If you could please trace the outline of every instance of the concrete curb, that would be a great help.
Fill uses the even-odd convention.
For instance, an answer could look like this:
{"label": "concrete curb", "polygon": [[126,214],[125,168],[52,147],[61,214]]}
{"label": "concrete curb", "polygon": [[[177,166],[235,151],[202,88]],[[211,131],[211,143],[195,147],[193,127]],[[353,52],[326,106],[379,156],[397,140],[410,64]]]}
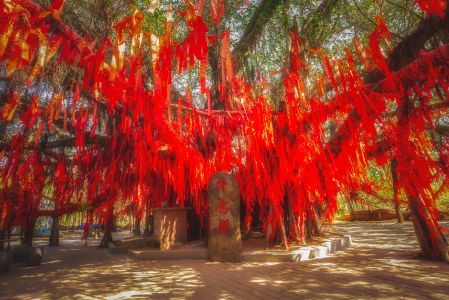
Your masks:
{"label": "concrete curb", "polygon": [[247,251],[242,254],[242,262],[295,262],[304,261],[312,259],[323,258],[329,255],[345,249],[353,243],[350,235],[344,235],[344,236],[326,241],[319,245],[313,246],[307,246],[287,252],[272,252],[264,250],[252,251]]}
{"label": "concrete curb", "polygon": [[[246,251],[242,253],[242,262],[297,262],[327,257],[329,255],[345,249],[352,245],[352,240],[350,235],[345,235],[338,238],[330,239],[318,245],[306,246],[290,251],[281,251],[277,252],[266,250]],[[207,248],[179,249],[161,251],[157,249],[145,248],[131,249],[126,246],[118,246],[112,243],[108,247],[109,254],[126,254],[138,260],[207,260]]]}

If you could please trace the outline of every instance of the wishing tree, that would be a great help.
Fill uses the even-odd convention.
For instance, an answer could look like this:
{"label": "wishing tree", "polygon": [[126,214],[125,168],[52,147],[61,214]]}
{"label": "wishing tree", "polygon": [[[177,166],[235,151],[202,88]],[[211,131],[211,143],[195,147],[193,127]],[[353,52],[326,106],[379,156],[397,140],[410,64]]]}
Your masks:
{"label": "wishing tree", "polygon": [[[286,24],[288,50],[283,66],[276,71],[277,81],[267,80],[260,71],[242,68],[265,25],[284,1],[272,0],[237,2],[240,7],[257,5],[238,43],[223,23],[230,3],[221,0],[182,2],[172,6],[152,1],[143,9],[136,3],[125,3],[129,16],[123,16],[105,35],[91,36],[76,32],[64,19],[64,0],[55,0],[47,7],[30,0],[4,0],[0,5],[0,23],[1,101],[0,190],[1,228],[19,225],[25,230],[25,243],[31,243],[35,220],[41,216],[51,216],[56,224],[61,216],[75,212],[84,212],[86,233],[96,216],[109,234],[115,217],[127,213],[131,204],[138,216],[168,200],[168,206],[191,206],[207,228],[207,183],[216,171],[236,172],[246,213],[243,229],[251,227],[256,208],[265,228],[282,228],[285,244],[320,234],[322,223],[333,220],[338,204],[338,195],[371,188],[365,174],[369,160],[379,165],[394,164],[395,190],[403,188],[413,216],[414,227],[423,255],[449,261],[449,246],[437,221],[438,216],[432,184],[437,176],[449,179],[447,145],[435,141],[432,134],[445,132],[446,128],[435,123],[446,114],[449,92],[449,45],[441,43],[428,44],[428,40],[449,27],[446,0],[413,1],[411,11],[425,14],[417,27],[393,47],[392,35],[380,13],[376,18],[374,29],[366,40],[355,38],[352,47],[332,55],[304,35],[318,32],[317,16],[330,17],[339,0],[323,0],[305,22]],[[145,18],[149,13],[155,22],[160,21],[159,31],[147,31]],[[49,190],[54,210],[41,210],[42,197]],[[193,86],[178,84],[192,75],[197,83]],[[54,81],[58,68],[65,68],[64,77]]]}

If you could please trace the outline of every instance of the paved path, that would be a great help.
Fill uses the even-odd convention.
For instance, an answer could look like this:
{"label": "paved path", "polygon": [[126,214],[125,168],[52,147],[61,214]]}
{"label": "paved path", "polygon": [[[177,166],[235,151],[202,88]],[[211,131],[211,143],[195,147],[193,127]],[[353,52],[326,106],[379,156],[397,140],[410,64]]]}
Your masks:
{"label": "paved path", "polygon": [[347,232],[353,236],[354,246],[329,258],[298,263],[260,263],[222,264],[206,262],[182,261],[137,261],[125,256],[116,255],[112,256],[102,249],[80,246],[80,242],[66,241],[60,248],[47,248],[45,261],[41,266],[29,268],[15,264],[9,275],[0,275],[0,296],[9,299],[43,298],[48,299],[121,299],[126,298],[149,299],[296,299],[346,299],[350,298],[363,299],[381,298],[390,299],[449,299],[449,264],[417,259],[417,245],[410,223],[402,225],[391,223],[369,222],[371,223],[339,223],[334,226],[334,231]]}

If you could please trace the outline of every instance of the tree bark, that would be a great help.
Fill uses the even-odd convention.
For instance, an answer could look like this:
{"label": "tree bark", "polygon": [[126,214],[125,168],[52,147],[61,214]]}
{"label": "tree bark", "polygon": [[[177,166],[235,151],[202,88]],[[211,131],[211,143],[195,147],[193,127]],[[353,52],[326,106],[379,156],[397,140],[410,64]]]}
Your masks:
{"label": "tree bark", "polygon": [[246,27],[242,36],[235,46],[233,51],[233,55],[236,60],[236,64],[234,67],[236,73],[238,72],[239,68],[243,66],[248,57],[248,54],[254,46],[258,40],[263,30],[272,16],[273,16],[276,11],[276,8],[284,1],[280,0],[262,0],[257,8],[252,15],[251,19]]}
{"label": "tree bark", "polygon": [[[436,33],[441,30],[449,27],[449,6],[447,7],[445,18],[442,19],[437,16],[432,16],[423,20],[418,27],[400,42],[396,46],[391,52],[388,59],[390,68],[392,72],[399,71],[414,62],[421,49],[423,49],[425,43]],[[329,141],[328,145],[334,157],[338,156],[341,151],[341,144],[350,138],[351,134],[351,128],[356,129],[360,125],[361,118],[357,111],[354,109],[349,114],[338,130],[335,136]],[[379,86],[383,85],[378,83],[385,78],[385,74],[384,74],[378,70],[371,71],[364,78],[365,83]],[[405,70],[408,76],[413,73]]]}
{"label": "tree bark", "polygon": [[357,193],[353,191],[352,190],[349,194],[349,199],[347,200],[348,208],[350,215],[352,223],[353,222],[355,221],[355,211],[353,205],[354,201],[355,202],[357,195]]}
{"label": "tree bark", "polygon": [[271,204],[270,205],[268,215],[268,220],[266,230],[266,243],[265,248],[268,249],[270,248],[271,244],[271,239],[273,232],[272,223],[271,221],[273,212],[273,208]]}
{"label": "tree bark", "polygon": [[112,223],[110,223],[105,226],[105,228],[104,233],[101,241],[99,245],[100,248],[108,248],[109,245],[110,244],[108,243],[113,241],[112,236]]}
{"label": "tree bark", "polygon": [[[447,30],[449,27],[449,4],[444,18],[434,15],[428,17],[422,20],[418,27],[401,41],[392,51],[389,55],[389,66],[392,71],[396,71],[411,63],[417,59],[420,50],[424,48],[425,43],[437,33],[442,30]],[[385,78],[385,74],[378,70],[369,73],[365,78],[365,83],[373,83]]]}
{"label": "tree bark", "polygon": [[434,258],[448,262],[449,262],[449,244],[441,231],[436,220],[432,220],[429,212],[422,200],[409,195],[408,200],[412,213],[412,219],[416,236],[421,249],[422,257]]}
{"label": "tree bark", "polygon": [[12,227],[11,224],[8,224],[7,231],[7,238],[8,242],[7,245],[7,250],[10,250],[11,242]]}
{"label": "tree bark", "polygon": [[0,250],[4,250],[4,244],[6,236],[5,233],[5,229],[3,228],[1,229],[0,230]]}
{"label": "tree bark", "polygon": [[59,239],[60,235],[59,234],[60,230],[60,226],[59,222],[60,220],[59,216],[54,216],[51,228],[50,236],[49,241],[49,246],[59,246]]}
{"label": "tree bark", "polygon": [[35,222],[33,221],[31,221],[23,230],[22,244],[25,245],[32,246],[33,239],[34,235]]}
{"label": "tree bark", "polygon": [[324,196],[324,200],[320,205],[316,200],[310,205],[311,209],[310,212],[312,213],[306,215],[309,219],[310,217],[308,230],[310,230],[310,237],[314,235],[315,236],[322,236],[322,225],[325,218],[325,212],[328,199],[327,195],[326,184],[326,178],[324,174],[324,171],[322,167],[319,163],[317,165],[321,187],[325,194]]}
{"label": "tree bark", "polygon": [[113,242],[112,235],[112,231],[114,219],[113,210],[113,206],[109,206],[107,214],[106,221],[104,225],[104,234],[100,243],[99,247],[102,248],[108,248],[109,244],[109,242]]}
{"label": "tree bark", "polygon": [[7,206],[5,202],[1,205],[0,206],[0,250],[3,250],[4,248],[5,234],[7,223],[8,216],[7,215]]}
{"label": "tree bark", "polygon": [[287,239],[285,226],[284,224],[283,219],[278,213],[278,221],[280,228],[282,239],[285,249],[286,250],[288,251],[289,250],[288,241]]}
{"label": "tree bark", "polygon": [[134,235],[140,235],[141,233],[141,219],[138,214],[136,210],[135,213],[134,222],[133,231]]}
{"label": "tree bark", "polygon": [[296,218],[292,208],[290,204],[289,207],[289,214],[291,222],[293,222],[294,230],[294,236],[295,240],[298,244],[302,244],[303,242],[301,239],[301,234],[300,229],[297,218]]}
{"label": "tree bark", "polygon": [[305,238],[306,242],[308,242],[312,240],[313,234],[313,224],[311,216],[310,218],[310,214],[309,210],[306,214],[305,227]]}
{"label": "tree bark", "polygon": [[411,113],[412,105],[409,101],[408,97],[404,97],[398,109],[398,125],[397,138],[398,142],[397,149],[396,158],[398,165],[398,169],[402,170],[398,175],[405,190],[412,213],[412,217],[415,233],[420,246],[422,255],[426,257],[447,261],[449,262],[449,245],[440,228],[436,219],[430,212],[428,207],[414,189],[408,184],[404,184],[404,180],[412,176],[415,171],[410,168],[412,158],[405,149],[410,142],[409,138],[411,130],[408,125],[409,121],[409,116]]}
{"label": "tree bark", "polygon": [[149,236],[150,234],[150,223],[149,225],[150,208],[149,199],[147,199],[145,207],[145,210],[143,214],[144,218],[144,226],[143,235],[145,236]]}
{"label": "tree bark", "polygon": [[105,231],[99,246],[101,248],[108,248],[109,244],[109,242],[111,242],[113,241],[112,236],[112,232],[111,228],[106,228]]}
{"label": "tree bark", "polygon": [[401,209],[400,208],[400,203],[398,197],[398,186],[397,165],[397,161],[396,159],[392,159],[391,164],[392,179],[393,185],[393,197],[394,205],[398,223],[402,223],[405,221],[404,220]]}
{"label": "tree bark", "polygon": [[314,237],[321,236],[322,233],[321,228],[321,219],[324,214],[324,211],[319,204],[310,204],[308,210],[306,214],[305,231],[306,239],[307,241],[311,241]]}

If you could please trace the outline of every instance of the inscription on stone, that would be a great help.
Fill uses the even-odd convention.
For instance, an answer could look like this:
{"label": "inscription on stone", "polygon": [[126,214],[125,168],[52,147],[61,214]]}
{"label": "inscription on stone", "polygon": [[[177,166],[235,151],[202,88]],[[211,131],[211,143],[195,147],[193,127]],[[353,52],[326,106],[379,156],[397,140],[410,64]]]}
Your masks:
{"label": "inscription on stone", "polygon": [[218,172],[210,178],[209,185],[208,203],[209,209],[209,221],[208,256],[210,260],[224,262],[237,262],[241,260],[242,245],[240,227],[240,194],[238,185],[234,175],[224,172]]}

